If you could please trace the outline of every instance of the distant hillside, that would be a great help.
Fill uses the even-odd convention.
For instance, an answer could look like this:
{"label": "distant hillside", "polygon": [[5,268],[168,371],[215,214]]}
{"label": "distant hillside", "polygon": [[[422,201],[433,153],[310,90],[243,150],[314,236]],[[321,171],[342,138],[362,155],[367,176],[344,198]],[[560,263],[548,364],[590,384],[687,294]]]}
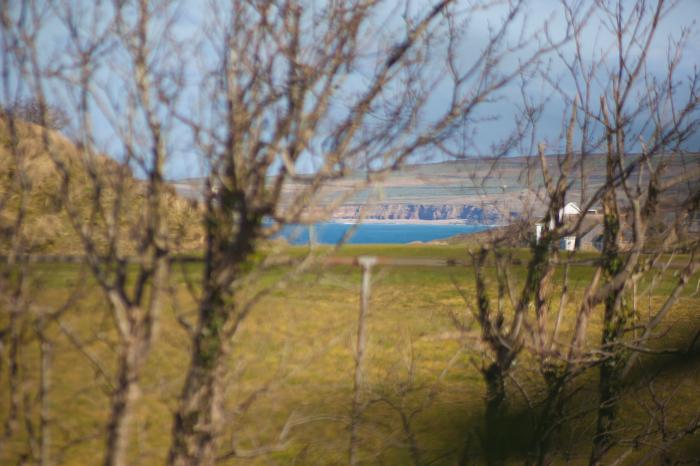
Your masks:
{"label": "distant hillside", "polygon": [[[497,159],[486,158],[407,166],[400,171],[393,173],[383,182],[370,189],[357,189],[358,184],[362,181],[362,173],[332,184],[323,191],[317,202],[323,205],[347,195],[349,200],[334,212],[333,220],[355,220],[361,217],[376,220],[459,220],[469,224],[505,224],[516,218],[539,217],[543,212],[543,185],[539,159],[535,157],[508,157]],[[605,178],[605,156],[598,154],[592,154],[585,157],[583,168],[586,191],[590,193],[602,186]],[[686,155],[683,159],[674,156],[666,176],[678,175],[690,165],[700,164],[700,153]],[[191,179],[173,183],[182,196],[196,198],[200,193],[201,180]],[[571,174],[572,184],[567,199],[579,203],[581,198],[581,173],[580,169]],[[549,155],[547,160],[550,173],[557,174],[559,155]],[[290,183],[285,188],[290,194],[305,187],[300,183]]]}
{"label": "distant hillside", "polygon": [[[43,128],[33,124],[15,120],[16,141],[14,146],[8,120],[0,116],[0,253],[6,252],[14,240],[25,253],[79,254],[82,250],[80,239],[66,212],[61,180],[55,161],[65,166],[70,175],[67,204],[76,212],[81,224],[93,227],[98,247],[106,246],[106,217],[93,209],[96,192],[94,185],[100,185],[98,206],[106,212],[112,212],[119,191],[121,199],[118,230],[120,239],[119,246],[126,255],[135,251],[138,228],[140,228],[144,202],[144,187],[126,167],[105,156],[96,156],[87,164],[81,150],[61,133],[50,130],[48,134],[52,154],[47,153],[43,141]],[[194,249],[201,241],[199,214],[191,203],[177,195],[174,191],[168,195],[170,229],[174,232],[172,241],[179,249]],[[22,212],[20,234],[12,236]]]}

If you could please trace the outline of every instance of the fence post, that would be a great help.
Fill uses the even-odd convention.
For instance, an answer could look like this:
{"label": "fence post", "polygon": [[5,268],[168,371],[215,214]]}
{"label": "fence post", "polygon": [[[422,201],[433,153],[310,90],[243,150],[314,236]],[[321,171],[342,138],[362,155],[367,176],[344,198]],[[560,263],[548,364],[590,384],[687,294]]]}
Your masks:
{"label": "fence post", "polygon": [[371,289],[371,267],[376,264],[378,258],[371,256],[359,256],[358,263],[362,268],[362,281],[355,352],[355,364],[353,394],[353,398],[351,416],[350,437],[349,454],[349,464],[353,466],[357,464],[357,433],[361,411],[362,392],[363,390],[362,370],[366,339],[366,330],[365,321],[368,310],[369,300]]}
{"label": "fence post", "polygon": [[316,225],[311,223],[308,227],[308,246],[309,250],[313,250],[315,247],[317,242],[316,231]]}

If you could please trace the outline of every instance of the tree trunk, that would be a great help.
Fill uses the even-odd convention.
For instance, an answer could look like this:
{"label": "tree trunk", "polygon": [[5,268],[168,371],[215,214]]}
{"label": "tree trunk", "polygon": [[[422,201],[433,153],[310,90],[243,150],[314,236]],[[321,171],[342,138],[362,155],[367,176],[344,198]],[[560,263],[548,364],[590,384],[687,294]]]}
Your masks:
{"label": "tree trunk", "polygon": [[[206,241],[205,268],[202,281],[203,295],[200,302],[197,327],[192,338],[192,353],[187,375],[174,419],[167,464],[174,466],[209,466],[215,463],[215,443],[221,427],[222,409],[222,381],[225,370],[225,357],[229,352],[231,339],[244,316],[244,311],[238,309],[235,302],[234,281],[246,272],[246,262],[254,250],[254,243],[264,215],[270,212],[249,212],[245,199],[245,193],[239,190],[232,190],[222,187],[216,194],[218,200],[208,197],[205,225]],[[228,165],[226,173],[229,180],[236,180],[233,165]],[[232,225],[231,216],[237,219],[237,223]]]}
{"label": "tree trunk", "polygon": [[[614,354],[602,362],[599,371],[599,399],[597,420],[590,460],[590,464],[598,464],[607,450],[612,446],[613,440],[612,432],[615,419],[618,388],[622,356],[615,346],[621,335],[624,324],[624,311],[621,301],[622,286],[614,290],[605,298],[601,344],[603,350]],[[622,259],[619,247],[620,233],[620,216],[615,192],[613,188],[616,171],[616,163],[622,152],[618,147],[617,153],[613,148],[613,133],[609,130],[606,135],[607,144],[606,181],[608,188],[603,197],[604,227],[604,239],[602,259],[603,278],[607,281],[612,280],[622,270]],[[609,126],[604,100],[601,99],[605,126]],[[621,137],[619,133],[615,133],[619,147]]]}
{"label": "tree trunk", "polygon": [[10,314],[10,320],[9,329],[7,330],[9,342],[8,355],[8,387],[9,393],[7,411],[2,442],[0,442],[0,452],[2,446],[8,443],[15,434],[18,428],[21,402],[23,393],[23,385],[21,379],[21,366],[20,362],[22,349],[21,340],[19,316],[19,312],[13,310]]}
{"label": "tree trunk", "polygon": [[590,464],[600,464],[603,456],[614,443],[613,431],[617,412],[618,397],[620,388],[622,370],[624,366],[625,356],[621,350],[614,347],[621,337],[624,326],[624,308],[621,304],[621,297],[619,292],[608,298],[605,305],[604,326],[602,338],[602,348],[615,353],[602,363],[599,370],[599,401],[595,435],[593,439],[593,446],[590,460]]}
{"label": "tree trunk", "polygon": [[51,382],[51,344],[44,332],[44,322],[42,317],[38,334],[40,341],[40,382],[39,391],[40,413],[40,438],[39,461],[39,466],[47,466],[51,463],[50,452],[50,438],[49,425],[50,415],[49,394]]}
{"label": "tree trunk", "polygon": [[128,448],[130,436],[134,402],[139,397],[138,378],[138,368],[140,364],[141,355],[140,346],[131,341],[122,343],[120,351],[117,383],[111,399],[111,409],[107,435],[107,445],[104,462],[104,466],[121,466],[129,464],[128,457]]}
{"label": "tree trunk", "polygon": [[600,369],[599,394],[599,403],[596,427],[596,433],[593,440],[593,447],[591,455],[590,464],[594,465],[599,464],[606,451],[612,446],[613,442],[612,432],[614,425],[616,414],[617,377],[615,373],[616,369],[613,362],[614,358],[603,364]]}
{"label": "tree trunk", "polygon": [[564,375],[558,376],[551,372],[547,377],[547,396],[535,427],[532,442],[533,447],[531,457],[526,460],[526,465],[536,464],[538,466],[543,466],[551,463],[550,449],[551,449],[553,436],[556,431],[558,424],[562,422],[564,403],[563,394],[564,387],[567,381]]}
{"label": "tree trunk", "polygon": [[223,333],[223,328],[228,316],[220,292],[214,291],[202,304],[200,312],[200,325],[195,338],[191,362],[174,421],[171,446],[167,464],[175,466],[196,465],[209,466],[215,462],[215,440],[218,433],[221,416],[220,407],[221,391],[219,374],[222,369],[223,356],[228,352],[227,343]]}
{"label": "tree trunk", "polygon": [[501,435],[501,431],[502,425],[501,420],[503,409],[503,404],[506,397],[504,375],[503,369],[496,363],[492,363],[484,372],[484,378],[486,382],[486,396],[485,429],[484,446],[486,462],[490,465],[502,463],[503,458],[502,454]]}

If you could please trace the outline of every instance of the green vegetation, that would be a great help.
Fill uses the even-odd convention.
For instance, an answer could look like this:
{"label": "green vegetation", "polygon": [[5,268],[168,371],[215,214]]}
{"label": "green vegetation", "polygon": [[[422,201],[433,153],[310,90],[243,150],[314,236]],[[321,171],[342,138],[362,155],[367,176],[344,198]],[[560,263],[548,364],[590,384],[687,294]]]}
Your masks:
{"label": "green vegetation", "polygon": [[[473,300],[473,270],[464,267],[420,268],[379,266],[374,271],[368,330],[365,407],[361,420],[361,458],[368,464],[410,464],[412,443],[419,450],[423,463],[452,465],[465,450],[472,456],[468,464],[480,462],[484,383],[477,366],[482,363],[478,330],[456,285]],[[353,345],[359,301],[360,269],[343,266],[309,270],[259,302],[234,339],[224,403],[239,430],[225,432],[219,447],[225,454],[234,437],[239,448],[253,450],[273,444],[284,448],[238,462],[242,464],[341,464],[346,461],[348,436],[347,426],[352,395]],[[77,289],[81,296],[49,331],[53,344],[50,398],[52,455],[57,464],[93,464],[104,452],[104,431],[109,411],[108,396],[114,372],[116,337],[106,302],[80,265],[33,265],[34,305],[56,307]],[[162,311],[158,334],[144,374],[133,433],[132,464],[162,464],[169,444],[174,403],[181,389],[189,355],[187,332],[177,319],[193,324],[196,309],[186,282],[201,273],[200,263],[174,267],[173,288]],[[620,407],[621,424],[630,437],[650,422],[645,406],[652,403],[651,394],[667,401],[670,426],[679,427],[696,415],[700,362],[697,345],[694,350],[680,354],[644,356],[643,365],[628,379]],[[533,362],[525,351],[514,369],[514,379],[508,382],[507,412],[498,448],[507,459],[520,464],[526,457],[532,434],[532,416],[544,386]],[[582,388],[569,405],[568,421],[556,434],[557,457],[577,464],[587,461],[596,408],[596,370],[582,376]],[[700,324],[700,299],[689,286],[651,346],[662,348],[686,348]],[[396,257],[442,257],[468,260],[464,246],[347,246],[337,254],[351,256],[367,254]],[[581,296],[592,275],[592,267],[580,264],[570,269],[571,303]],[[30,385],[36,384],[38,345],[26,344],[22,369]],[[659,304],[673,285],[673,270],[669,270],[645,300]],[[2,449],[1,464],[14,464],[25,447],[19,435]],[[700,455],[700,443],[690,436],[672,448],[691,457]],[[270,271],[250,288],[275,282],[287,269],[280,267]],[[591,341],[599,341],[602,307],[592,314]],[[0,387],[0,419],[6,420],[9,395],[6,383]],[[525,277],[525,265],[512,265],[513,279],[520,284]],[[652,393],[646,381],[649,376],[658,374]],[[564,334],[572,328],[574,322],[564,317]],[[454,319],[467,323],[465,331],[458,331]],[[290,248],[289,255],[301,254],[304,248]],[[558,269],[553,283],[560,284],[562,271]],[[526,250],[516,253],[525,260]],[[634,452],[627,460],[639,459]]]}

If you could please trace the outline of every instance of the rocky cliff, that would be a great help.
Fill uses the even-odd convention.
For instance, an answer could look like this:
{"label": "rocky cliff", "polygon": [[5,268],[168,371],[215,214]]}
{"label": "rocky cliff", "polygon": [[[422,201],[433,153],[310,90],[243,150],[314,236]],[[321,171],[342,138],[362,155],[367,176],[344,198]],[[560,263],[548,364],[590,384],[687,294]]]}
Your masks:
{"label": "rocky cliff", "polygon": [[378,204],[367,206],[359,204],[345,204],[334,213],[333,218],[337,220],[351,220],[360,218],[364,209],[364,218],[378,220],[462,220],[466,223],[475,224],[495,224],[502,220],[500,213],[495,210],[464,204],[421,204],[404,203],[400,204]]}

